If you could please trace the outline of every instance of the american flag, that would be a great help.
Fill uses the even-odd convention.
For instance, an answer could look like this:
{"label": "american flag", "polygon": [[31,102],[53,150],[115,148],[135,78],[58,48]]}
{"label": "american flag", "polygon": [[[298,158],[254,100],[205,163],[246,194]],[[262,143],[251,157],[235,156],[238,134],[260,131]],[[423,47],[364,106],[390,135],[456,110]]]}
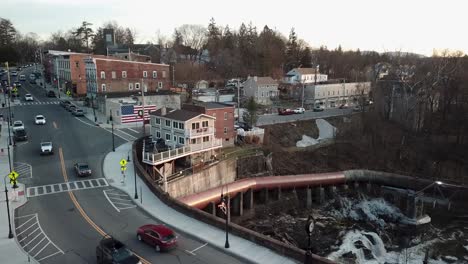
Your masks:
{"label": "american flag", "polygon": [[[123,123],[142,122],[143,118],[138,115],[138,112],[143,110],[143,106],[141,105],[122,105],[121,108],[121,122]],[[145,105],[144,109],[144,113],[145,121],[150,119],[149,114],[149,112],[155,111],[157,106],[153,105]]]}

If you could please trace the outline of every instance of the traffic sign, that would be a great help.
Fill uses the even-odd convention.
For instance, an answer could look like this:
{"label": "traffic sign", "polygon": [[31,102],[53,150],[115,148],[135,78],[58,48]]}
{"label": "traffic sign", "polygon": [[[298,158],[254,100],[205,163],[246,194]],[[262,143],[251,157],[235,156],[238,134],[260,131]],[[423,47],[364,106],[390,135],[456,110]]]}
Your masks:
{"label": "traffic sign", "polygon": [[127,162],[126,159],[121,159],[120,164],[122,166],[126,166]]}
{"label": "traffic sign", "polygon": [[65,93],[69,96],[71,95],[71,92],[69,90]]}
{"label": "traffic sign", "polygon": [[121,166],[121,171],[126,171],[126,166]]}
{"label": "traffic sign", "polygon": [[9,178],[12,180],[16,180],[19,176],[19,174],[15,171],[13,171],[9,173]]}

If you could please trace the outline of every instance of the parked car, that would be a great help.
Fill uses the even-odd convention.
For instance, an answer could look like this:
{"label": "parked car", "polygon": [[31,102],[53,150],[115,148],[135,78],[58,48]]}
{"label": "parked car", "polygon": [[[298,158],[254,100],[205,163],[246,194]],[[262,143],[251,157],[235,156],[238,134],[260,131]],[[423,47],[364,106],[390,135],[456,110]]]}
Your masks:
{"label": "parked car", "polygon": [[42,142],[40,143],[41,147],[41,155],[44,155],[53,154],[53,149],[52,142]]}
{"label": "parked car", "polygon": [[92,170],[89,167],[87,163],[75,163],[74,168],[77,175],[77,176],[81,177],[88,176],[92,174]]}
{"label": "parked car", "polygon": [[363,110],[363,108],[361,106],[357,105],[353,107],[353,111],[355,112],[359,112]]}
{"label": "parked car", "polygon": [[45,125],[46,123],[46,118],[42,115],[36,115],[35,118],[35,124],[39,125],[40,124]]}
{"label": "parked car", "polygon": [[305,109],[303,108],[297,108],[293,110],[295,112],[293,113],[300,114],[304,114],[305,113]]}
{"label": "parked car", "polygon": [[69,106],[66,106],[66,108],[68,111],[73,113],[73,112],[77,107],[74,105],[70,104]]}
{"label": "parked car", "polygon": [[21,82],[19,81],[14,81],[13,85],[19,88],[20,87],[22,86]]}
{"label": "parked car", "polygon": [[49,90],[46,94],[47,97],[56,97],[55,92],[51,90]]}
{"label": "parked car", "polygon": [[315,106],[313,109],[314,112],[319,112],[324,111],[324,108],[319,106]]}
{"label": "parked car", "polygon": [[347,109],[348,107],[348,105],[346,104],[341,104],[339,107],[339,109]]}
{"label": "parked car", "polygon": [[23,141],[27,140],[27,134],[25,129],[16,129],[18,130],[14,130],[13,133],[14,140],[15,142],[19,141]]}
{"label": "parked car", "polygon": [[238,122],[237,124],[237,128],[241,128],[245,131],[250,131],[252,129],[252,125],[251,127],[248,123],[244,122]]}
{"label": "parked car", "polygon": [[153,247],[157,252],[163,251],[167,251],[177,247],[177,237],[173,231],[165,225],[160,225],[148,224],[138,228],[137,233],[137,239],[146,243]]}
{"label": "parked car", "polygon": [[24,96],[25,101],[34,101],[34,100],[32,95],[28,93],[29,94],[25,94],[25,98]]}
{"label": "parked car", "polygon": [[139,258],[128,249],[123,243],[112,237],[106,236],[101,240],[96,248],[97,263],[122,264],[141,264]]}
{"label": "parked car", "polygon": [[13,76],[17,76],[18,75],[17,71],[11,71],[11,75]]}
{"label": "parked car", "polygon": [[72,113],[74,116],[84,116],[84,111],[81,109],[76,108]]}
{"label": "parked car", "polygon": [[20,129],[24,129],[23,130],[25,129],[23,122],[19,120],[15,121],[14,121],[12,129],[13,129],[13,131]]}
{"label": "parked car", "polygon": [[291,115],[296,113],[293,110],[284,108],[278,108],[278,114],[281,115]]}
{"label": "parked car", "polygon": [[67,106],[65,105],[70,105],[71,103],[71,102],[67,100],[62,100],[64,101],[60,101],[60,105],[65,108]]}
{"label": "parked car", "polygon": [[23,74],[22,73],[19,77],[19,80],[22,81],[26,81],[26,76]]}

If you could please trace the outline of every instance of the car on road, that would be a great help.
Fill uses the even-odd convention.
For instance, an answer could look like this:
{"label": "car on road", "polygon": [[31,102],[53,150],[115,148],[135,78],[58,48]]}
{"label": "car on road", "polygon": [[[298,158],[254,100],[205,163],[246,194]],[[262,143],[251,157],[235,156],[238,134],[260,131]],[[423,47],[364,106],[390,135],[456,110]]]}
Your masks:
{"label": "car on road", "polygon": [[22,81],[26,81],[26,76],[23,74],[22,73],[19,77],[19,80]]}
{"label": "car on road", "polygon": [[305,113],[305,109],[303,108],[297,108],[293,110],[295,112],[293,113],[300,114],[304,114]]}
{"label": "car on road", "polygon": [[19,141],[23,141],[27,140],[27,134],[25,129],[18,129],[14,131],[13,132],[13,138],[15,142]]}
{"label": "car on road", "polygon": [[34,100],[32,95],[28,93],[29,94],[25,94],[25,98],[24,96],[25,101],[34,101]]}
{"label": "car on road", "polygon": [[81,177],[90,176],[92,174],[92,170],[89,167],[87,163],[75,163],[74,166],[75,171],[77,175],[77,176]]}
{"label": "car on road", "polygon": [[35,118],[35,124],[39,125],[40,124],[45,125],[46,123],[46,118],[42,115],[36,115]]}
{"label": "car on road", "polygon": [[41,155],[44,155],[53,154],[53,149],[52,142],[42,142],[40,143],[41,149]]}
{"label": "car on road", "polygon": [[348,105],[346,104],[341,104],[339,107],[339,109],[347,109],[348,107]]}
{"label": "car on road", "polygon": [[114,238],[107,235],[101,240],[96,248],[97,263],[122,264],[142,264],[138,257],[134,254],[121,242]]}
{"label": "car on road", "polygon": [[177,247],[177,237],[173,231],[165,225],[160,225],[148,224],[138,228],[137,233],[137,239],[148,244],[154,248],[158,252],[163,251],[167,251]]}
{"label": "car on road", "polygon": [[77,108],[71,113],[75,116],[84,116],[84,111],[81,109]]}
{"label": "car on road", "polygon": [[19,87],[23,86],[22,85],[20,81],[14,81],[14,86]]}
{"label": "car on road", "polygon": [[56,97],[55,92],[51,90],[49,90],[48,92],[47,90],[46,96],[49,97]]}
{"label": "car on road", "polygon": [[324,108],[319,106],[315,106],[313,109],[314,112],[319,112],[324,111]]}
{"label": "car on road", "polygon": [[17,76],[18,75],[17,71],[11,71],[11,75],[13,76]]}
{"label": "car on road", "polygon": [[77,107],[74,105],[70,104],[69,106],[66,106],[66,108],[68,111],[73,113],[73,112]]}
{"label": "car on road", "polygon": [[15,121],[14,121],[12,129],[13,129],[13,131],[20,129],[24,129],[23,130],[25,129],[23,122],[19,120]]}
{"label": "car on road", "polygon": [[278,114],[281,115],[291,115],[296,113],[291,109],[282,108],[278,108]]}

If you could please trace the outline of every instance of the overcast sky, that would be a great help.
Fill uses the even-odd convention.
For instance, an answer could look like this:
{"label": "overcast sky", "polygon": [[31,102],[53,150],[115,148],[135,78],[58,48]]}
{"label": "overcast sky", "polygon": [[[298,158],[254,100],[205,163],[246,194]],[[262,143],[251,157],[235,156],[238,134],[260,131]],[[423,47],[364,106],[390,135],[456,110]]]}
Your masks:
{"label": "overcast sky", "polygon": [[95,28],[110,20],[115,20],[122,26],[136,29],[138,42],[154,41],[158,30],[164,35],[171,36],[175,28],[183,24],[200,24],[207,26],[212,16],[218,25],[223,27],[227,24],[237,30],[242,22],[246,24],[251,22],[261,30],[265,24],[287,36],[293,26],[298,36],[306,41],[313,47],[324,45],[331,49],[341,45],[345,49],[352,49],[384,51],[393,51],[398,50],[430,55],[434,49],[443,49],[460,50],[468,54],[467,14],[468,0],[394,0],[390,1],[372,0],[306,0],[284,1],[237,0],[233,1],[217,0],[182,0],[172,1],[150,0],[6,0],[0,6],[0,17],[10,19],[21,33],[35,32],[43,39],[47,38],[50,34],[59,30],[65,31],[79,26],[82,21],[92,22]]}

